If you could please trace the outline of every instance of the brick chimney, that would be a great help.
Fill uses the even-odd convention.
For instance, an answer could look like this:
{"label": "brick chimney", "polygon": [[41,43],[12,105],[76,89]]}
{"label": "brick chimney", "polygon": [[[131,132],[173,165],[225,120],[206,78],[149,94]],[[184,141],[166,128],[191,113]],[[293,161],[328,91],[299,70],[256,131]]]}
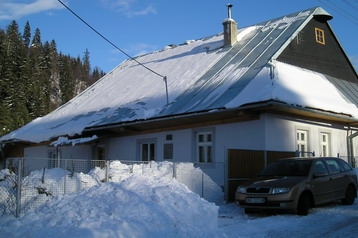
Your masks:
{"label": "brick chimney", "polygon": [[227,46],[233,46],[237,41],[237,24],[231,17],[231,9],[233,6],[232,4],[228,4],[227,6],[228,12],[228,18],[223,21],[224,33],[224,45]]}

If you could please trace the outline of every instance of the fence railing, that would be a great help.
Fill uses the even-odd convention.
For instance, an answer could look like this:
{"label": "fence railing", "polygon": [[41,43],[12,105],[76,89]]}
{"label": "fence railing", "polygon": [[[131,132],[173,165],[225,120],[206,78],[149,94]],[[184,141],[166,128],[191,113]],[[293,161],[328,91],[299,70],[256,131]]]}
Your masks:
{"label": "fence railing", "polygon": [[205,199],[212,202],[221,203],[224,201],[224,194],[221,187],[215,183],[211,176],[224,176],[224,163],[199,164],[187,163],[129,161],[107,160],[96,160],[64,159],[60,161],[53,159],[19,158],[11,158],[6,161],[6,169],[0,173],[0,216],[7,215],[14,215],[18,217],[20,213],[37,207],[42,204],[59,195],[76,192],[93,186],[97,186],[105,182],[119,182],[134,174],[165,177],[172,179],[174,178],[180,182],[185,184],[191,191],[198,194]]}

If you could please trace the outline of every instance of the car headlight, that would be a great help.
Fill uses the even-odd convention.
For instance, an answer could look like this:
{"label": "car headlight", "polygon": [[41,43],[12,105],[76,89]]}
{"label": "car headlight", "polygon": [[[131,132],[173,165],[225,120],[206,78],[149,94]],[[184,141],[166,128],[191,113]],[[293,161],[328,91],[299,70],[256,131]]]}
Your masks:
{"label": "car headlight", "polygon": [[279,194],[288,193],[290,189],[288,188],[272,188],[272,189],[271,193],[274,194]]}
{"label": "car headlight", "polygon": [[238,187],[237,190],[237,192],[242,193],[246,193],[246,187]]}

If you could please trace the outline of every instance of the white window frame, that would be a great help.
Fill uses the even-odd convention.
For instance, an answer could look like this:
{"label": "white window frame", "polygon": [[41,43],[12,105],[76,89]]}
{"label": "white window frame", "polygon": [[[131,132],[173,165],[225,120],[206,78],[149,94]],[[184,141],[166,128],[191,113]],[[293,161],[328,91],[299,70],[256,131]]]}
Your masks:
{"label": "white window frame", "polygon": [[309,156],[309,153],[306,152],[309,152],[309,131],[307,130],[301,129],[297,129],[296,132],[296,141],[297,149],[299,153],[299,156],[305,157]]}
{"label": "white window frame", "polygon": [[213,131],[199,131],[201,132],[196,132],[196,156],[197,162],[202,163],[210,163],[214,162],[214,149],[213,151],[214,143],[213,145],[214,141],[213,135],[214,135]]}
{"label": "white window frame", "polygon": [[331,136],[330,133],[326,132],[320,132],[320,156],[329,156],[331,155],[330,150],[331,152],[331,144],[330,140]]}
{"label": "white window frame", "polygon": [[[138,141],[139,160],[142,161],[152,161],[156,160],[156,155],[157,151],[156,146],[156,140],[154,139],[150,139],[152,140],[144,140]],[[145,152],[143,149],[145,146],[147,149]]]}

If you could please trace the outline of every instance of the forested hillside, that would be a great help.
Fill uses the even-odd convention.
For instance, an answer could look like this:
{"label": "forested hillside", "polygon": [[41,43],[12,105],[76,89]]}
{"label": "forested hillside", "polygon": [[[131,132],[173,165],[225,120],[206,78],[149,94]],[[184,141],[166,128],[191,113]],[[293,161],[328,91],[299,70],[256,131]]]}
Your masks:
{"label": "forested hillside", "polygon": [[45,115],[68,101],[92,84],[104,75],[104,72],[97,67],[91,69],[89,53],[85,48],[82,56],[73,57],[69,55],[65,55],[57,51],[55,40],[42,42],[40,29],[31,30],[29,22],[27,22],[21,34],[19,27],[16,21],[12,21],[6,29],[0,29],[0,136],[16,129],[22,126],[35,118]]}

